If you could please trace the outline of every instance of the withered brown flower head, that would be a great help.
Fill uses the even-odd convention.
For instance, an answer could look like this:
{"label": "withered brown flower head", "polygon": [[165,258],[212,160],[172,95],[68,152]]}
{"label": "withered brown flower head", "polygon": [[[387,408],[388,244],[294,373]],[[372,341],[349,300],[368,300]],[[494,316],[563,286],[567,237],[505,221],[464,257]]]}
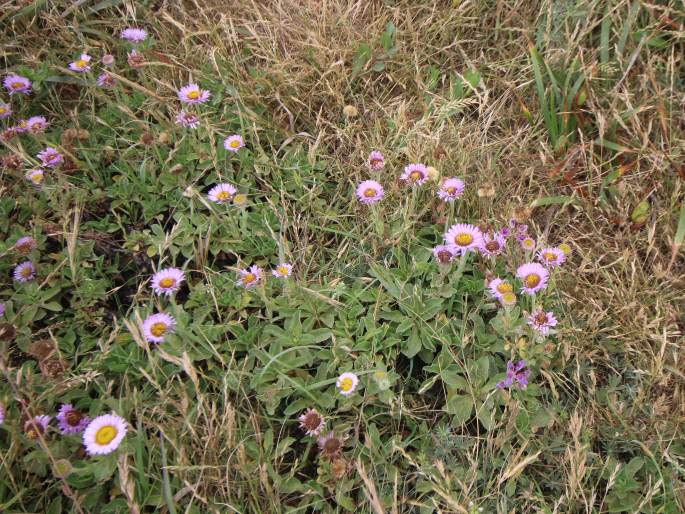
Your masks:
{"label": "withered brown flower head", "polygon": [[343,439],[335,435],[333,431],[327,434],[327,435],[319,437],[317,442],[320,452],[321,458],[328,460],[333,460],[341,456],[343,447]]}
{"label": "withered brown flower head", "polygon": [[23,159],[18,154],[10,153],[12,154],[7,154],[2,157],[1,166],[6,169],[15,170],[19,169],[23,164]]}
{"label": "withered brown flower head", "polygon": [[314,436],[319,435],[325,424],[325,418],[315,409],[310,408],[298,418],[300,423],[300,427],[304,430],[307,435]]}
{"label": "withered brown flower head", "polygon": [[334,478],[339,480],[345,477],[347,470],[348,465],[346,460],[341,458],[336,458],[338,459],[333,460],[331,467],[331,472]]}

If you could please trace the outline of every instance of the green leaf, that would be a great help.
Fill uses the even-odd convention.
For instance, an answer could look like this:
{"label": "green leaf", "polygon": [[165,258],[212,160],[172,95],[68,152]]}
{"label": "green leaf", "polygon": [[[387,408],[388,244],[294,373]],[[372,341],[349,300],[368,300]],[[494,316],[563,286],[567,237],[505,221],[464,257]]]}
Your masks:
{"label": "green leaf", "polygon": [[578,199],[574,196],[568,196],[565,195],[561,196],[554,196],[539,198],[530,203],[530,207],[533,208],[542,206],[564,204],[576,203]]}
{"label": "green leaf", "polygon": [[453,395],[448,400],[444,410],[449,414],[454,415],[454,421],[460,424],[465,423],[471,416],[474,407],[472,398],[469,396],[463,395]]}
{"label": "green leaf", "polygon": [[643,200],[634,208],[631,214],[631,219],[634,223],[638,224],[642,224],[646,222],[650,214],[651,208],[649,202],[645,200]]}

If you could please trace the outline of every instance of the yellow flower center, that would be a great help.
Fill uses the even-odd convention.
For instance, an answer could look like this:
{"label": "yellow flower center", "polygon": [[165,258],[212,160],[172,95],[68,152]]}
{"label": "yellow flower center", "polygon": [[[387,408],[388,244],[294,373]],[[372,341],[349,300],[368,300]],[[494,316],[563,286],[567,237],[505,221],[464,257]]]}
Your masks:
{"label": "yellow flower center", "polygon": [[544,253],[543,254],[543,258],[547,261],[555,261],[556,259],[556,254],[555,254],[551,252],[546,252]]}
{"label": "yellow flower center", "polygon": [[37,122],[33,124],[31,128],[34,130],[40,130],[42,128],[42,124],[39,122]]}
{"label": "yellow flower center", "polygon": [[461,233],[456,236],[454,240],[457,245],[462,246],[466,246],[470,245],[473,241],[473,235],[469,233]]}
{"label": "yellow flower center", "polygon": [[30,180],[35,184],[39,184],[42,182],[43,178],[43,174],[41,173],[36,173],[31,175]]}
{"label": "yellow flower center", "polygon": [[279,266],[277,269],[278,273],[283,276],[284,276],[288,275],[289,271],[287,267],[283,266]]}
{"label": "yellow flower center", "polygon": [[418,171],[415,171],[410,174],[410,179],[413,181],[417,181],[421,179],[422,178],[422,174]]}
{"label": "yellow flower center", "polygon": [[234,203],[237,205],[243,205],[247,203],[247,199],[246,195],[242,194],[236,194],[234,198]]}
{"label": "yellow flower center", "polygon": [[89,62],[83,59],[80,59],[75,62],[77,68],[83,68],[87,66]]}
{"label": "yellow flower center", "polygon": [[350,391],[353,387],[353,381],[350,377],[346,377],[341,380],[339,388],[343,391],[346,392]]}
{"label": "yellow flower center", "polygon": [[533,240],[527,239],[523,241],[523,243],[524,247],[528,248],[532,248],[534,244]]}
{"label": "yellow flower center", "polygon": [[117,430],[114,426],[110,425],[105,425],[99,429],[96,433],[95,438],[96,442],[100,445],[107,445],[115,438],[117,434]]}
{"label": "yellow flower center", "polygon": [[510,284],[506,282],[501,282],[496,288],[498,292],[503,294],[508,293],[513,291],[513,286]]}
{"label": "yellow flower center", "polygon": [[507,292],[503,294],[502,299],[503,303],[507,305],[512,305],[516,303],[516,295],[512,292]]}
{"label": "yellow flower center", "polygon": [[167,330],[167,326],[165,323],[161,322],[157,322],[152,325],[150,330],[152,334],[156,337],[160,337],[164,335],[165,334]]}
{"label": "yellow flower center", "polygon": [[238,148],[240,145],[240,140],[236,139],[234,139],[228,144],[233,148]]}
{"label": "yellow flower center", "polygon": [[28,124],[27,120],[21,120],[19,123],[19,127],[22,128],[26,128]]}
{"label": "yellow flower center", "polygon": [[22,277],[27,278],[32,274],[32,271],[30,267],[28,265],[21,270],[21,273]]}
{"label": "yellow flower center", "polygon": [[1,106],[0,107],[0,115],[6,113],[7,111],[7,109]]}
{"label": "yellow flower center", "polygon": [[187,98],[192,99],[197,99],[200,97],[200,93],[198,90],[194,90],[187,93]]}
{"label": "yellow flower center", "polygon": [[16,81],[11,84],[11,85],[13,89],[20,89],[24,87],[25,85],[24,83],[19,81]]}
{"label": "yellow flower center", "polygon": [[456,187],[452,186],[445,188],[445,191],[450,195],[454,195],[456,192]]}
{"label": "yellow flower center", "polygon": [[373,188],[368,188],[363,192],[364,197],[369,198],[374,197],[376,194],[376,190]]}
{"label": "yellow flower center", "polygon": [[173,287],[176,283],[176,279],[169,277],[167,277],[160,280],[159,285],[163,288],[169,288]]}
{"label": "yellow flower center", "polygon": [[226,201],[230,199],[231,197],[231,195],[229,191],[223,190],[217,194],[217,199],[221,201]]}
{"label": "yellow flower center", "polygon": [[532,273],[525,277],[525,283],[528,288],[533,288],[540,284],[541,280],[541,278],[538,274]]}
{"label": "yellow flower center", "polygon": [[571,248],[568,244],[564,243],[563,243],[559,245],[559,248],[565,253],[563,254],[569,255],[571,252]]}
{"label": "yellow flower center", "polygon": [[245,275],[243,280],[245,284],[249,284],[255,281],[256,280],[256,276],[255,274],[250,272]]}

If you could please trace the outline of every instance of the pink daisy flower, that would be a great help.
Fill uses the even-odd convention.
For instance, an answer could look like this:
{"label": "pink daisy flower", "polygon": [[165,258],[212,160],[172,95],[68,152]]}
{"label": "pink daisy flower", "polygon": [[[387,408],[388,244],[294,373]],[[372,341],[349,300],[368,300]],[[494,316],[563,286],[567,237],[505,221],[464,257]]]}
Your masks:
{"label": "pink daisy flower", "polygon": [[143,29],[132,27],[123,30],[120,37],[131,42],[138,43],[143,42],[147,37],[147,31]]}
{"label": "pink daisy flower", "polygon": [[546,268],[538,263],[526,263],[518,267],[516,275],[523,283],[522,292],[532,295],[546,287],[549,273]]}
{"label": "pink daisy flower", "polygon": [[236,153],[245,146],[243,139],[240,135],[235,134],[230,136],[225,139],[223,145],[226,150]]}
{"label": "pink daisy flower", "polygon": [[456,224],[451,226],[445,235],[445,240],[446,244],[452,246],[454,251],[460,255],[465,252],[470,251],[475,251],[483,246],[483,235],[481,230],[473,225],[469,224]]}
{"label": "pink daisy flower", "polygon": [[365,204],[372,204],[376,203],[382,199],[384,195],[384,190],[381,184],[373,180],[367,180],[360,183],[357,188],[356,194],[361,202]]}
{"label": "pink daisy flower", "polygon": [[42,184],[44,177],[44,170],[40,169],[35,169],[27,171],[26,178],[32,182],[35,186],[39,186]]}
{"label": "pink daisy flower", "polygon": [[178,96],[181,102],[189,104],[200,104],[205,102],[209,99],[210,95],[209,91],[200,89],[197,84],[191,83],[181,88],[178,92]]}
{"label": "pink daisy flower", "polygon": [[465,184],[461,179],[453,177],[454,178],[448,178],[443,181],[437,193],[438,197],[446,202],[450,202],[455,200],[463,194],[465,188]]}
{"label": "pink daisy flower", "polygon": [[520,247],[526,251],[534,251],[536,246],[536,244],[535,239],[527,236],[520,240]]}
{"label": "pink daisy flower", "polygon": [[10,104],[0,101],[0,119],[4,119],[9,117],[12,114],[12,110]]}
{"label": "pink daisy flower", "polygon": [[116,78],[109,73],[103,72],[98,76],[97,81],[97,85],[101,87],[110,89],[114,87],[117,82]]}
{"label": "pink daisy flower", "polygon": [[504,235],[499,232],[496,232],[491,234],[486,233],[483,237],[483,244],[480,249],[481,253],[487,257],[494,257],[501,254],[505,247],[506,243]]}
{"label": "pink daisy flower", "polygon": [[173,317],[165,313],[156,313],[146,318],[143,323],[142,328],[147,341],[154,343],[160,343],[164,342],[166,334],[175,332],[176,321]]}
{"label": "pink daisy flower", "polygon": [[272,275],[277,278],[281,278],[284,279],[289,277],[292,275],[293,265],[286,263],[280,263],[276,268],[272,270]]}
{"label": "pink daisy flower", "polygon": [[555,247],[551,248],[544,248],[539,251],[537,255],[538,260],[544,265],[550,268],[553,268],[559,266],[565,262],[566,258],[566,254],[562,249]]}
{"label": "pink daisy flower", "polygon": [[436,245],[433,249],[433,254],[438,263],[443,264],[448,264],[453,261],[457,254],[453,246],[447,245]]}
{"label": "pink daisy flower", "polygon": [[58,425],[63,435],[82,433],[90,422],[90,418],[84,415],[70,404],[64,404],[59,410],[56,416],[58,423]]}
{"label": "pink daisy flower", "polygon": [[209,191],[208,196],[209,200],[213,202],[222,204],[227,203],[236,195],[237,189],[232,185],[228,183],[222,183],[215,186]]}
{"label": "pink daisy flower", "polygon": [[90,64],[91,58],[88,54],[82,53],[80,58],[73,62],[69,63],[69,67],[72,71],[81,72],[88,72],[91,68]]}
{"label": "pink daisy flower", "polygon": [[373,150],[369,155],[367,160],[367,164],[371,171],[381,171],[385,165],[385,159],[383,154],[379,151]]}
{"label": "pink daisy flower", "polygon": [[28,78],[15,74],[11,74],[6,76],[3,82],[5,87],[9,92],[10,95],[15,94],[14,93],[27,94],[31,92],[31,82]]}
{"label": "pink daisy flower", "polygon": [[37,134],[45,132],[48,125],[46,118],[42,116],[32,116],[27,121],[27,127],[28,131],[32,134]]}
{"label": "pink daisy flower", "polygon": [[499,278],[495,278],[488,283],[488,288],[495,298],[502,300],[504,294],[513,292],[513,286],[508,282]]}
{"label": "pink daisy flower", "polygon": [[108,454],[116,450],[121,443],[128,429],[128,424],[123,418],[113,413],[99,416],[92,420],[83,433],[83,441],[86,451],[89,455],[101,455]]}
{"label": "pink daisy flower", "polygon": [[42,165],[54,168],[61,164],[63,160],[63,156],[53,147],[47,147],[37,154],[37,158],[41,160]]}
{"label": "pink daisy flower", "polygon": [[174,293],[180,289],[181,284],[185,279],[184,272],[177,268],[166,268],[159,271],[152,276],[151,287],[156,294],[160,295],[165,294],[168,296]]}
{"label": "pink daisy flower", "polygon": [[427,168],[424,164],[418,163],[416,164],[411,164],[405,167],[403,173],[400,178],[404,181],[409,183],[413,185],[422,185],[428,178],[428,172]]}
{"label": "pink daisy flower", "polygon": [[34,264],[30,261],[26,261],[16,266],[13,272],[13,278],[17,281],[23,283],[30,281],[34,279],[36,274]]}
{"label": "pink daisy flower", "polygon": [[338,378],[336,382],[336,386],[342,396],[348,396],[352,394],[356,389],[358,385],[359,381],[358,376],[351,372],[343,372]]}
{"label": "pink daisy flower", "polygon": [[176,123],[182,127],[196,129],[199,125],[199,118],[196,114],[182,110],[176,115]]}
{"label": "pink daisy flower", "polygon": [[106,54],[102,57],[101,61],[103,65],[107,66],[111,66],[115,63],[115,59],[114,55],[110,54]]}
{"label": "pink daisy flower", "polygon": [[531,314],[527,319],[528,325],[532,327],[533,329],[546,336],[549,332],[550,328],[557,325],[557,320],[552,312],[546,312],[540,308]]}
{"label": "pink daisy flower", "polygon": [[24,425],[24,431],[27,437],[34,440],[39,439],[42,434],[43,436],[46,432],[49,424],[51,420],[51,416],[45,415],[38,415],[31,419],[26,421]]}
{"label": "pink daisy flower", "polygon": [[244,289],[249,289],[257,285],[261,279],[263,275],[263,270],[257,266],[254,265],[246,269],[239,270],[239,279],[235,284],[246,288]]}

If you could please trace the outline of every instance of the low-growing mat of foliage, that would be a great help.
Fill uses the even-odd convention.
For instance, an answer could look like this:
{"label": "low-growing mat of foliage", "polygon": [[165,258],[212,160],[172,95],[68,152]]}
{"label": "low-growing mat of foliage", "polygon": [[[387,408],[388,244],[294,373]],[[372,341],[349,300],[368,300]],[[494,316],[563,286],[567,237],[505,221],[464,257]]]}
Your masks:
{"label": "low-growing mat of foliage", "polygon": [[158,1],[10,2],[0,14],[3,62],[0,123],[0,512],[219,513],[326,512],[423,513],[676,513],[685,510],[685,474],[683,330],[685,326],[684,66],[685,8],[677,0],[484,1]]}

